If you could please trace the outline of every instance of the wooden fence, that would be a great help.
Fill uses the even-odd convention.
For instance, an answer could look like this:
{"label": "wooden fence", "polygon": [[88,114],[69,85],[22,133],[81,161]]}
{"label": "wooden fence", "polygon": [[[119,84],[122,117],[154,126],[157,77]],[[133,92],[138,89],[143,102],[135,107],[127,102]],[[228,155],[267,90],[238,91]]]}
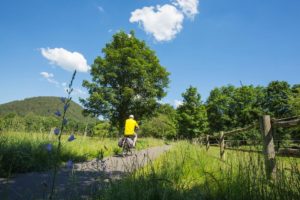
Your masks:
{"label": "wooden fence", "polygon": [[[300,125],[300,116],[293,117],[280,119],[273,119],[268,115],[263,115],[259,120],[260,131],[262,136],[263,152],[265,159],[265,166],[267,177],[271,178],[275,177],[276,171],[276,162],[275,155],[276,157],[273,135],[274,137],[277,127],[284,127],[288,128]],[[219,140],[220,154],[220,159],[224,161],[225,159],[225,137],[231,135],[232,135],[258,127],[258,123],[256,123],[251,125],[244,128],[241,128],[226,132],[222,131],[216,136],[210,135],[206,135],[206,149],[208,152],[210,145],[210,141],[209,143],[210,138],[214,138]]]}

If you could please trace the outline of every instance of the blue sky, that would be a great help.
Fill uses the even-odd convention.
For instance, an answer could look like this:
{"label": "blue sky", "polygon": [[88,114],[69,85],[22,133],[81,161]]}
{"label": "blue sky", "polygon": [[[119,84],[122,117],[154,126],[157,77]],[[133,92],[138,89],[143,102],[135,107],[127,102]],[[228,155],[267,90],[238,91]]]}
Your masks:
{"label": "blue sky", "polygon": [[33,96],[64,96],[64,83],[69,81],[73,68],[81,68],[76,78],[74,98],[77,102],[78,96],[86,97],[86,91],[81,86],[82,80],[90,78],[88,67],[92,64],[95,57],[101,54],[101,50],[107,42],[111,40],[112,35],[121,29],[128,32],[134,29],[137,37],[145,41],[157,54],[161,63],[171,74],[171,81],[167,97],[162,100],[172,104],[182,100],[181,95],[190,85],[197,86],[204,102],[214,87],[218,87],[229,84],[240,86],[240,81],[245,85],[251,84],[264,86],[273,80],[284,80],[292,84],[300,83],[300,23],[299,0],[190,0],[42,0],[1,0],[0,17],[0,104]]}

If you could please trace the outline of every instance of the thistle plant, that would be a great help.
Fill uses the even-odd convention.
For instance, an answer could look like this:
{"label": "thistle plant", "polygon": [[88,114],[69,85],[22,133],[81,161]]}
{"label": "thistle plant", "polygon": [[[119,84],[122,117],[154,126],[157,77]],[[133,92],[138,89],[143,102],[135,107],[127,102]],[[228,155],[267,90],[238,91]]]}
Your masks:
{"label": "thistle plant", "polygon": [[[76,73],[76,69],[73,74],[70,82],[66,91],[67,93],[67,97],[61,97],[61,101],[63,104],[63,109],[62,113],[58,110],[54,113],[56,116],[61,118],[61,121],[60,128],[55,128],[54,130],[54,134],[57,135],[58,144],[56,149],[54,161],[54,168],[50,194],[49,199],[52,199],[54,194],[55,188],[55,183],[58,170],[60,161],[60,157],[62,145],[61,137],[65,127],[67,125],[68,121],[66,117],[66,114],[69,107],[72,99],[71,94],[73,90],[72,86],[75,78]],[[73,164],[72,160],[69,160],[66,165],[67,165],[67,168],[72,168]],[[74,134],[71,134],[68,139],[68,143],[74,140],[75,138]],[[54,150],[51,144],[48,144],[46,147],[48,151]]]}

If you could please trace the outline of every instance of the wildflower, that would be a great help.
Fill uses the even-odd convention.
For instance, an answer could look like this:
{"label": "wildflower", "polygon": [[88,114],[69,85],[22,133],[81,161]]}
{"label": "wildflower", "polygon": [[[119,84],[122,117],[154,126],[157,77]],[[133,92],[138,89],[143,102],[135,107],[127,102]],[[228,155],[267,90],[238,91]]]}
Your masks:
{"label": "wildflower", "polygon": [[73,164],[72,160],[68,160],[66,164],[66,166],[68,169],[72,169],[73,168]]}
{"label": "wildflower", "polygon": [[60,99],[62,103],[65,103],[66,99],[65,97],[61,97]]}
{"label": "wildflower", "polygon": [[76,139],[74,135],[75,134],[71,134],[69,138],[68,139],[69,143],[70,142]]}
{"label": "wildflower", "polygon": [[63,125],[66,125],[68,121],[68,120],[64,118],[63,121]]}
{"label": "wildflower", "polygon": [[60,117],[61,115],[60,111],[58,109],[55,113],[56,116]]}
{"label": "wildflower", "polygon": [[60,130],[57,128],[54,129],[54,134],[57,135],[60,133]]}
{"label": "wildflower", "polygon": [[70,104],[65,104],[64,107],[64,111],[66,111],[68,109],[69,105]]}
{"label": "wildflower", "polygon": [[46,147],[45,147],[48,152],[51,152],[52,150],[52,144],[47,144]]}

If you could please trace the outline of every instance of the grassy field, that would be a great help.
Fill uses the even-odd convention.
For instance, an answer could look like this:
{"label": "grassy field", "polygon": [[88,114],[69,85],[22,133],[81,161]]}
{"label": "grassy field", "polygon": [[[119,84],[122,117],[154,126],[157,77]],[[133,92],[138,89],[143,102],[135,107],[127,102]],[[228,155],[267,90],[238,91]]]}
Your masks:
{"label": "grassy field", "polygon": [[[215,147],[211,147],[208,152],[203,148],[198,145],[193,145],[187,142],[182,141],[173,144],[172,149],[155,161],[149,161],[147,166],[136,171],[120,180],[108,181],[107,186],[94,197],[94,199],[108,200],[117,199],[139,199],[143,200],[160,199],[257,199],[300,199],[300,158],[277,157],[277,170],[276,179],[271,181],[267,179],[264,167],[264,157],[259,153],[252,153],[237,151],[226,151],[226,161],[224,162],[219,160],[219,148]],[[0,134],[0,168],[2,176],[7,176],[16,172],[40,171],[48,169],[52,166],[51,161],[52,153],[45,150],[48,143],[56,144],[56,135],[33,133],[10,133]],[[70,159],[76,162],[96,158],[102,151],[105,157],[121,150],[117,146],[117,139],[105,139],[76,136],[77,139],[71,142],[67,142],[68,136],[63,136],[62,163]],[[163,145],[165,141],[148,138],[139,140],[137,149],[141,149],[153,146]]]}
{"label": "grassy field", "polygon": [[290,158],[277,158],[277,175],[276,179],[271,181],[267,179],[264,167],[264,160],[261,154],[232,151],[227,151],[226,162],[220,161],[218,148],[211,148],[208,152],[198,146],[192,145],[186,142],[180,142],[175,145],[171,151],[146,167],[135,172],[122,180],[116,182],[112,182],[108,188],[100,193],[95,199],[104,199],[108,200],[115,199],[139,199],[143,200],[158,199],[238,199],[300,199],[300,159]]}
{"label": "grassy field", "polygon": [[[55,147],[57,144],[57,137],[53,134],[30,133],[14,132],[0,133],[0,177],[6,177],[12,174],[21,172],[40,171],[51,168],[53,164],[53,155]],[[95,138],[79,136],[75,136],[76,138],[73,142],[68,142],[67,140],[69,136],[63,134],[62,139],[63,143],[62,146],[61,163],[71,160],[75,162],[84,161],[96,158],[102,153],[106,156],[112,155],[121,151],[121,150],[117,145],[117,139],[99,138]],[[139,138],[136,149],[142,149],[154,146],[163,145],[165,141],[151,138]],[[49,152],[46,147],[49,143],[53,144],[53,149]]]}

